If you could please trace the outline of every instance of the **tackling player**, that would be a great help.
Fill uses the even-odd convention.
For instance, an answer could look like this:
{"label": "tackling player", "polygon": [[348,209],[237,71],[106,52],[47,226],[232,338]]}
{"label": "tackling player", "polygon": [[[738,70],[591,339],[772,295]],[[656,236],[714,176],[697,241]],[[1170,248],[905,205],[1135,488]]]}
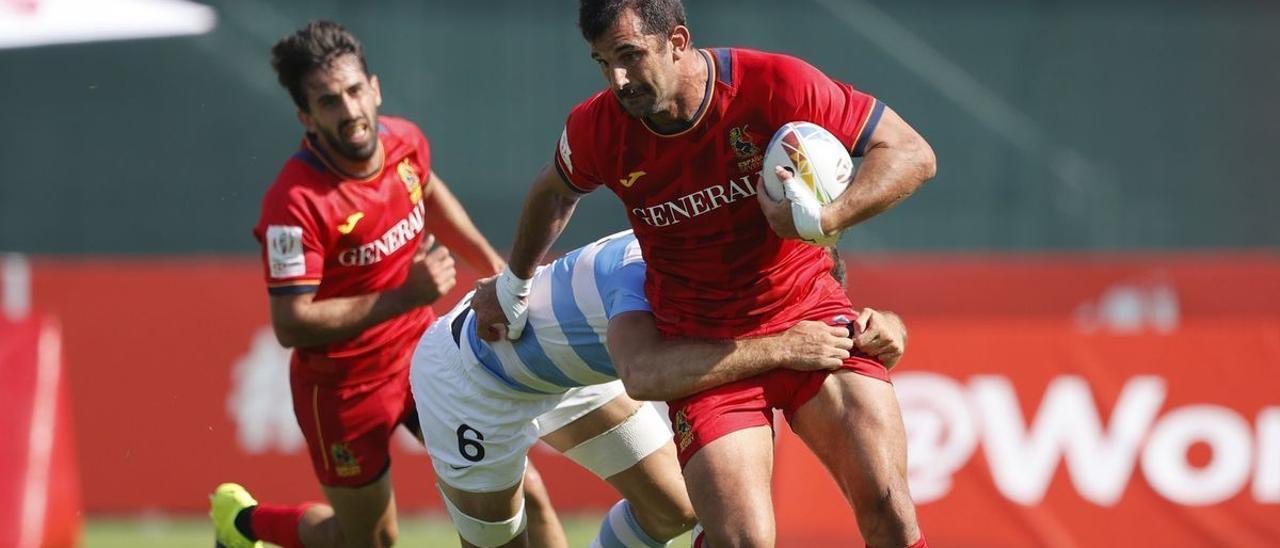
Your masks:
{"label": "tackling player", "polygon": [[[304,434],[315,473],[330,504],[258,504],[237,484],[222,484],[210,498],[218,545],[234,548],[260,545],[259,539],[283,546],[391,546],[397,535],[388,451],[391,434],[401,423],[417,433],[417,418],[408,382],[408,363],[419,338],[435,316],[429,305],[455,286],[454,262],[444,245],[431,249],[434,237],[422,235],[429,230],[480,272],[497,272],[503,263],[432,168],[428,141],[413,122],[376,114],[381,98],[378,78],[368,73],[360,42],[339,25],[318,20],[279,41],[272,50],[272,65],[296,104],[298,118],[307,131],[299,150],[288,160],[264,198],[261,219],[253,232],[262,245],[273,329],[282,345],[293,348],[290,378],[295,415]],[[563,535],[537,478],[532,478],[532,509],[541,543],[564,545]]]}
{"label": "tackling player", "polygon": [[[528,322],[522,339],[485,342],[471,325],[475,317],[467,298],[426,331],[414,356],[411,377],[425,439],[449,513],[465,544],[477,546],[524,546],[520,481],[528,450],[540,438],[617,488],[625,498],[609,511],[593,546],[659,547],[694,524],[693,509],[682,483],[668,424],[651,406],[633,401],[624,391],[639,399],[672,399],[783,366],[801,371],[839,369],[855,344],[849,329],[805,320],[778,334],[738,340],[663,340],[652,321],[650,306],[644,294],[645,266],[634,234],[625,230],[571,252],[538,270],[531,281]],[[856,327],[858,348],[893,365],[904,351],[905,330],[896,315],[866,309]]]}
{"label": "tackling player", "polygon": [[[522,333],[528,279],[571,215],[580,196],[604,185],[622,199],[648,265],[646,289],[654,314],[617,327],[627,332],[651,325],[668,338],[740,338],[779,332],[805,319],[845,324],[857,316],[843,290],[828,274],[832,261],[823,250],[798,241],[838,232],[890,208],[935,175],[932,148],[904,120],[878,100],[832,79],[797,58],[738,48],[694,49],[679,0],[582,0],[578,23],[609,88],[573,108],[555,151],[553,165],[537,176],[525,203],[508,268],[496,279],[483,281],[473,302],[483,337],[499,337],[504,323],[513,338]],[[771,410],[782,409],[792,427],[830,471],[855,511],[863,539],[872,546],[925,546],[907,488],[905,435],[897,401],[882,363],[854,355],[837,372],[778,369],[669,402],[677,448],[694,506],[713,546],[772,546],[775,534],[770,488],[772,459]],[[764,197],[759,182],[764,152],[761,147],[781,125],[806,120],[832,131],[862,163],[852,184],[836,201],[820,209]],[[651,341],[625,339],[620,353],[640,350]]]}

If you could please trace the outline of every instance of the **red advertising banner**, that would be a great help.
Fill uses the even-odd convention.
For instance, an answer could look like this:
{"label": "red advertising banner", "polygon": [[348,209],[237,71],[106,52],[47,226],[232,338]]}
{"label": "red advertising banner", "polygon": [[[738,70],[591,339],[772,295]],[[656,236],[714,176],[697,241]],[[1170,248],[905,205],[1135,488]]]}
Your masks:
{"label": "red advertising banner", "polygon": [[[294,416],[288,388],[288,352],[276,343],[269,325],[265,287],[256,261],[240,260],[34,261],[32,274],[33,308],[58,315],[64,327],[65,351],[73,400],[85,506],[87,512],[125,512],[148,511],[197,512],[207,510],[207,495],[219,482],[236,481],[248,486],[259,500],[286,502],[321,499]],[[611,488],[549,449],[531,456],[544,475],[560,480],[549,487],[557,504],[565,509],[606,508],[617,499]],[[402,434],[392,455],[398,505],[407,509],[442,509],[425,452],[410,435]],[[446,306],[462,297],[455,291]]]}
{"label": "red advertising banner", "polygon": [[[981,257],[877,257],[849,262],[849,279],[854,303],[901,312],[911,329],[909,350],[895,377],[910,439],[912,487],[927,534],[939,545],[1028,546],[1280,544],[1280,309],[1280,257],[1264,254],[1237,255]],[[266,295],[255,260],[238,258],[185,260],[34,260],[32,308],[60,318],[86,511],[201,511],[211,486],[229,479],[247,484],[263,500],[293,501],[319,497],[288,400],[286,352],[276,344],[269,328]],[[775,484],[782,544],[804,540],[853,543],[854,521],[819,464],[781,426]],[[609,487],[548,450],[533,455],[561,509],[605,509],[616,497]],[[398,503],[406,509],[440,508],[426,456],[407,436],[394,453]]]}
{"label": "red advertising banner", "polygon": [[[1280,539],[1280,321],[1226,320],[1185,322],[1169,333],[1124,334],[1085,333],[1070,323],[1046,321],[976,321],[914,324],[908,354],[894,379],[908,432],[910,481],[921,522],[931,543],[941,546],[1276,546]],[[858,538],[852,514],[820,464],[788,430],[780,439],[774,485],[781,538],[827,545]]]}

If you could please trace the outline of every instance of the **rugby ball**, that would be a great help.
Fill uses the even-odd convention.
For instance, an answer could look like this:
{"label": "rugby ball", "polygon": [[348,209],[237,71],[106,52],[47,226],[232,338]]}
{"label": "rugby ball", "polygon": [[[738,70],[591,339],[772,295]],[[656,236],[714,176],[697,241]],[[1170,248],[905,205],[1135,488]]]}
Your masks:
{"label": "rugby ball", "polygon": [[[789,170],[800,184],[801,191],[811,193],[818,203],[824,206],[836,200],[844,191],[853,179],[855,172],[854,163],[846,147],[832,134],[824,128],[813,123],[798,121],[787,123],[775,132],[767,148],[761,173],[765,190],[769,197],[777,201],[785,196],[782,182],[774,172],[774,166],[781,166]],[[819,242],[808,242],[817,245],[833,245],[840,235],[835,233]]]}

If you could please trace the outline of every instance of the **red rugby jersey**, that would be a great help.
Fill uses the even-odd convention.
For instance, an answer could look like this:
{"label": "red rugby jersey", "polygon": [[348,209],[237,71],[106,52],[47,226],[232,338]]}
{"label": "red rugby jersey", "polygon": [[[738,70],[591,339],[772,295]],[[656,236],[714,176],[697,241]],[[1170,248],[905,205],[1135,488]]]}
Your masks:
{"label": "red rugby jersey", "polygon": [[767,144],[776,130],[789,121],[808,121],[827,128],[859,157],[883,111],[883,104],[848,85],[834,81],[812,66],[793,57],[744,49],[728,48],[699,51],[708,65],[708,94],[690,126],[664,134],[626,113],[610,90],[605,90],[572,109],[554,155],[559,174],[574,188],[585,193],[605,185],[622,199],[648,265],[646,288],[659,328],[670,334],[701,337],[737,337],[781,331],[804,318],[815,297],[815,282],[833,266],[824,250],[793,240],[782,240],[771,230],[756,200],[755,189]]}
{"label": "red rugby jersey", "polygon": [[[400,286],[406,277],[407,267],[421,240],[424,227],[423,192],[429,181],[430,153],[428,142],[417,126],[405,119],[381,116],[378,130],[385,156],[381,171],[361,181],[343,177],[310,138],[304,139],[301,148],[286,163],[263,199],[262,214],[253,234],[263,246],[262,257],[269,294],[275,295],[315,291],[315,300],[385,291]],[[323,385],[344,386],[385,378],[406,369],[419,336],[436,316],[430,307],[422,307],[374,326],[355,337],[317,347],[294,349],[290,373]]]}

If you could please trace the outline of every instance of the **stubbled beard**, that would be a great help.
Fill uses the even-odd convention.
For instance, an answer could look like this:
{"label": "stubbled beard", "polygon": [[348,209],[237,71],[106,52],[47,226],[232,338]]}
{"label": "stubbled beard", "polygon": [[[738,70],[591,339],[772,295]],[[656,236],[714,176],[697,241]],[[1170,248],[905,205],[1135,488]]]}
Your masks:
{"label": "stubbled beard", "polygon": [[365,161],[371,158],[376,150],[377,144],[377,139],[370,139],[367,144],[359,147],[351,145],[346,142],[337,135],[328,131],[323,131],[322,137],[333,151],[344,158],[352,161],[361,162]]}

